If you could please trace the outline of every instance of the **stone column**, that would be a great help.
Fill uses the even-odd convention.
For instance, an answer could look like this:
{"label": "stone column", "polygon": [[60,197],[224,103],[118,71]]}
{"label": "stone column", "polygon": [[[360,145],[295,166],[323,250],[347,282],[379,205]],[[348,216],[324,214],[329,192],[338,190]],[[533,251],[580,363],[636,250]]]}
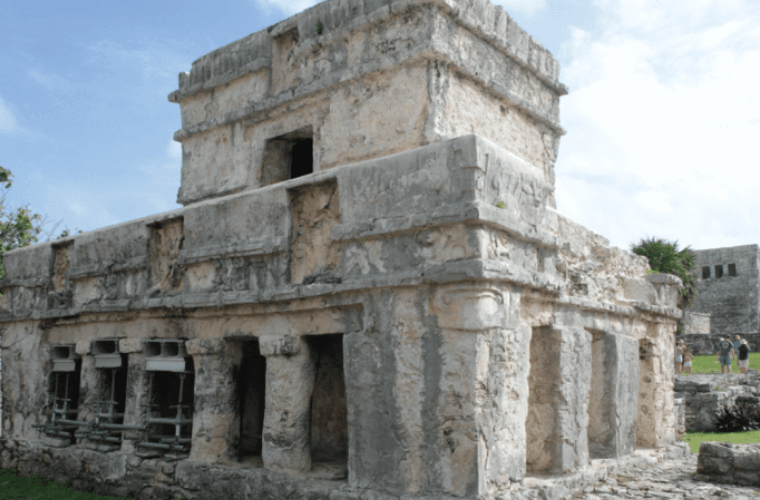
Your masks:
{"label": "stone column", "polygon": [[636,419],[638,404],[639,378],[639,360],[638,341],[626,335],[607,332],[593,344],[594,379],[599,384],[592,384],[588,429],[589,452],[592,458],[617,458],[632,452],[635,447]]}
{"label": "stone column", "polygon": [[[148,392],[147,379],[144,369],[145,361],[143,350],[144,345],[142,339],[133,339],[125,338],[119,340],[119,352],[127,355],[127,374],[124,425],[133,426],[145,426],[145,418]],[[130,454],[135,453],[135,441],[127,438],[141,438],[142,431],[123,431],[121,451]]]}
{"label": "stone column", "polygon": [[266,404],[263,431],[262,456],[265,468],[269,470],[301,473],[311,470],[310,427],[310,404],[316,372],[315,360],[304,338],[297,336],[261,336],[259,340],[261,354],[266,357]]}
{"label": "stone column", "polygon": [[435,411],[436,421],[427,423],[428,433],[435,442],[435,456],[430,457],[428,468],[432,487],[454,495],[488,497],[509,486],[510,481],[521,479],[525,474],[525,421],[528,396],[527,380],[528,360],[526,355],[530,329],[510,322],[510,317],[517,321],[517,311],[510,312],[510,294],[499,288],[482,283],[442,287],[431,295],[430,310],[440,332],[438,368],[429,359],[425,362],[432,364],[425,370],[438,371],[438,396]]}
{"label": "stone column", "polygon": [[[81,358],[81,364],[79,390],[79,400],[76,402],[78,410],[77,415],[71,415],[66,418],[85,422],[94,422],[97,408],[96,402],[99,398],[99,372],[95,367],[95,358],[91,355],[91,341],[77,341],[75,351]],[[98,444],[82,438],[76,438],[75,442],[77,447],[91,449],[99,449]]]}
{"label": "stone column", "polygon": [[526,425],[527,439],[527,469],[534,473],[568,473],[588,464],[588,440],[587,436],[589,395],[591,382],[591,334],[581,327],[568,327],[561,324],[534,328],[530,344],[530,393]]}
{"label": "stone column", "polygon": [[673,361],[675,344],[674,339],[676,327],[675,320],[665,320],[661,323],[648,323],[646,337],[639,340],[639,391],[638,412],[636,428],[636,446],[651,448],[659,448],[667,445],[675,440],[675,421],[673,413],[674,381],[674,365]]}
{"label": "stone column", "polygon": [[193,356],[195,370],[194,387],[194,406],[192,430],[192,445],[189,457],[194,460],[216,463],[237,462],[240,431],[239,399],[237,389],[237,382],[234,378],[235,367],[240,365],[242,350],[239,343],[217,338],[193,339],[185,343],[187,353]]}

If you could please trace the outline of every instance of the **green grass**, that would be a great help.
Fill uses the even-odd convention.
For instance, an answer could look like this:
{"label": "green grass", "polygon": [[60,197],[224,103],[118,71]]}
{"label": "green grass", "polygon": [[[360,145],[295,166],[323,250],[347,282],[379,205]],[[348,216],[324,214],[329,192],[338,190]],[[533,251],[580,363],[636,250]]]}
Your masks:
{"label": "green grass", "polygon": [[[692,373],[720,373],[720,364],[716,362],[716,358],[715,355],[703,355],[695,357],[692,363]],[[760,353],[749,353],[749,368],[760,371]],[[740,373],[738,366],[736,361],[732,361],[732,369],[733,373]]]}
{"label": "green grass", "polygon": [[729,442],[737,444],[741,444],[756,443],[760,442],[760,430],[754,431],[731,433],[705,433],[697,432],[687,433],[683,440],[687,442],[690,446],[692,453],[698,453],[701,441],[708,441]]}
{"label": "green grass", "polygon": [[119,497],[96,495],[71,489],[66,485],[60,485],[56,481],[39,477],[21,478],[11,471],[4,469],[0,469],[0,497],[4,500],[130,500],[125,497]]}

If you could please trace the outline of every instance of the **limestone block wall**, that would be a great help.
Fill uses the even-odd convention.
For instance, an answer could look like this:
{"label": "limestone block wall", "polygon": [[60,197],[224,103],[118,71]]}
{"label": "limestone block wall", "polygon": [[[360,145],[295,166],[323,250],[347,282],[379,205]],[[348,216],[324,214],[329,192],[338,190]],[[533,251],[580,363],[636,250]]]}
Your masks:
{"label": "limestone block wall", "polygon": [[684,330],[684,334],[710,334],[710,321],[711,315],[706,313],[686,312],[683,320]]}
{"label": "limestone block wall", "polygon": [[[181,204],[260,187],[289,177],[277,171],[279,162],[289,160],[274,145],[309,138],[314,172],[367,159],[375,158],[472,133],[488,138],[538,170],[553,192],[555,160],[560,137],[564,132],[558,122],[559,98],[567,89],[557,81],[558,65],[548,52],[520,29],[503,9],[482,1],[477,7],[446,0],[395,2],[330,0],[270,28],[218,49],[194,62],[191,72],[180,74],[179,89],[169,97],[182,106],[182,128],[174,137],[183,144],[182,184],[177,198]],[[555,206],[552,192],[548,205]]]}
{"label": "limestone block wall", "polygon": [[738,402],[747,401],[751,404],[757,403],[757,397],[760,393],[760,374],[753,370],[746,375],[736,374],[723,374],[709,375],[705,374],[683,375],[676,375],[674,389],[676,398],[682,400],[685,407],[685,427],[688,432],[716,432],[717,417],[720,411]]}
{"label": "limestone block wall", "polygon": [[726,442],[701,442],[700,447],[697,468],[697,478],[710,481],[753,486],[760,485],[760,445],[756,443],[743,445]]}
{"label": "limestone block wall", "polygon": [[742,246],[700,250],[696,250],[695,268],[698,280],[699,294],[690,311],[711,315],[710,334],[744,334],[760,332],[760,269],[758,265],[759,247],[755,244]]}
{"label": "limestone block wall", "polygon": [[[246,477],[262,486],[236,494],[248,499],[270,489],[278,473],[334,481],[348,489],[489,498],[525,489],[525,478],[550,472],[569,473],[587,468],[593,459],[624,456],[637,446],[664,447],[674,440],[672,365],[678,278],[646,274],[645,259],[608,246],[606,240],[557,213],[549,204],[551,189],[534,167],[479,136],[468,136],[279,183],[258,190],[200,202],[172,212],[5,254],[3,359],[3,436],[15,441],[3,462],[22,471],[40,470],[20,457],[49,456],[49,446],[36,426],[46,422],[50,346],[75,342],[81,355],[82,399],[76,418],[92,421],[93,367],[88,341],[115,337],[128,359],[126,424],[140,426],[145,420],[150,388],[146,372],[146,343],[158,338],[184,341],[194,382],[189,456],[159,478],[146,478],[142,463],[163,460],[138,455],[139,441],[123,440],[106,477],[120,478],[133,489],[206,498],[227,490],[205,483],[209,466],[232,478]],[[87,477],[85,442],[64,445],[77,477]],[[263,414],[256,406],[248,394],[265,394]],[[265,365],[263,373],[245,367],[252,358]],[[324,393],[342,394],[337,400],[325,399]]]}

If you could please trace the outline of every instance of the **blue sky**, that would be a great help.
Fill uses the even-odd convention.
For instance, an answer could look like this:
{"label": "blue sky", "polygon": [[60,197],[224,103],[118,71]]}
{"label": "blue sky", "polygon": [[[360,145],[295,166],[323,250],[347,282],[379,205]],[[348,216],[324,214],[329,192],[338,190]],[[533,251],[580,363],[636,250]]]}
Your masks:
{"label": "blue sky", "polygon": [[[561,122],[569,133],[563,138],[556,168],[558,210],[623,247],[644,236],[658,235],[700,248],[760,243],[760,167],[756,144],[760,143],[760,3],[755,0],[511,0],[499,1],[518,23],[554,54],[561,64],[560,80],[571,88],[561,102]],[[265,28],[317,2],[306,0],[219,0],[215,2],[144,1],[120,2],[84,1],[62,2],[0,2],[0,163],[14,172],[14,183],[7,204],[26,205],[71,229],[89,230],[175,208],[180,179],[180,148],[171,138],[180,125],[179,106],[168,102],[166,96],[177,87],[177,73],[190,70],[192,61],[215,48]]]}

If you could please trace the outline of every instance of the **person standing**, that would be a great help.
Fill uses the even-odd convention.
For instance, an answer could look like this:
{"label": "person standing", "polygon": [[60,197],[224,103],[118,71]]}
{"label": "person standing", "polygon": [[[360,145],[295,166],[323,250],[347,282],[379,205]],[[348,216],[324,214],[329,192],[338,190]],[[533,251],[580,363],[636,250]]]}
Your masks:
{"label": "person standing", "polygon": [[729,336],[727,334],[718,345],[716,356],[721,366],[721,374],[726,373],[732,373],[731,360],[734,352],[732,343]]}
{"label": "person standing", "polygon": [[746,374],[748,370],[749,358],[749,352],[750,352],[747,340],[743,339],[740,341],[740,345],[738,349],[738,366],[740,370],[741,374]]}
{"label": "person standing", "polygon": [[692,363],[694,356],[687,345],[684,344],[683,357],[683,365],[686,376],[691,374]]}
{"label": "person standing", "polygon": [[682,338],[677,341],[675,352],[675,375],[681,375],[683,370],[683,348],[684,342]]}

